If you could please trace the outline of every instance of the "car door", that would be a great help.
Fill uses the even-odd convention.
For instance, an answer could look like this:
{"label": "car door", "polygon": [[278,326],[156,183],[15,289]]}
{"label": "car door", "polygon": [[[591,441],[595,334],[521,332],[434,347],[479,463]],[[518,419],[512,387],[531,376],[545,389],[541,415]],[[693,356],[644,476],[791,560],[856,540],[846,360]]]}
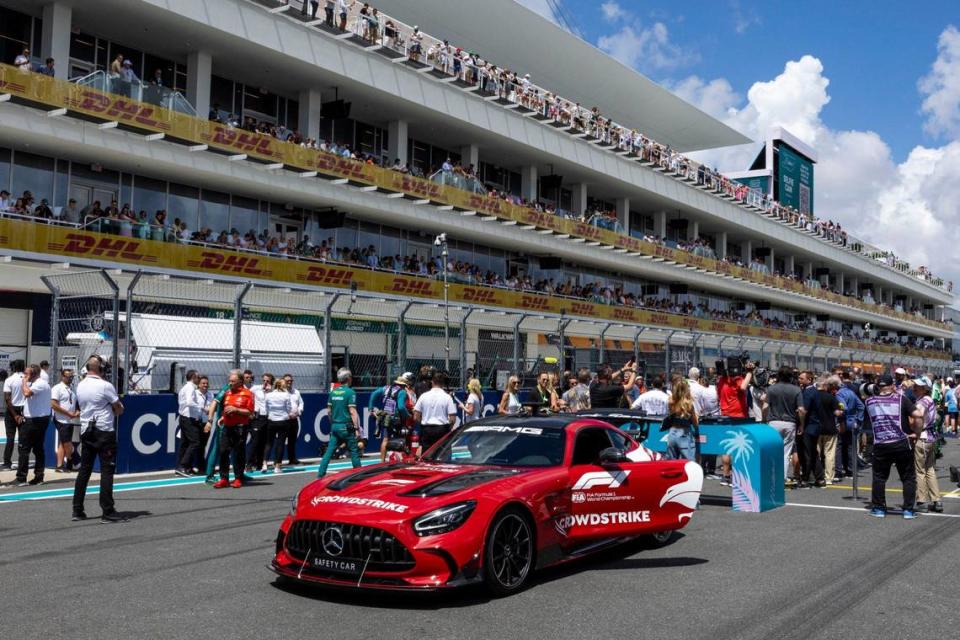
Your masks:
{"label": "car door", "polygon": [[571,542],[593,539],[636,535],[680,528],[695,508],[702,485],[702,471],[695,462],[658,460],[634,462],[625,458],[621,461],[600,463],[600,453],[611,447],[625,454],[635,446],[634,442],[613,427],[585,426],[576,431],[568,472],[569,492],[569,512],[557,519],[557,529]]}

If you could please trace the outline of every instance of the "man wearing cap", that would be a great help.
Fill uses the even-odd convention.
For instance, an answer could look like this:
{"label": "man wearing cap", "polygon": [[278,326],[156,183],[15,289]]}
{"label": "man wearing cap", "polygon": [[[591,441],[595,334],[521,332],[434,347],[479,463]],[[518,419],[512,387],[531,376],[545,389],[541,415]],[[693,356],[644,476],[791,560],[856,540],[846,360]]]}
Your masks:
{"label": "man wearing cap", "polygon": [[398,437],[402,428],[412,419],[412,415],[409,389],[414,383],[414,378],[412,372],[406,372],[396,378],[392,384],[376,389],[371,395],[368,405],[368,410],[376,417],[376,430],[375,437],[381,438],[380,451],[380,459],[383,463],[386,459],[387,444],[390,438]]}
{"label": "man wearing cap", "polygon": [[881,518],[886,516],[885,484],[889,476],[891,466],[895,465],[903,486],[903,517],[907,519],[915,518],[914,506],[916,497],[916,471],[910,442],[921,429],[922,413],[917,411],[915,404],[904,395],[897,392],[893,378],[888,374],[883,374],[878,381],[879,395],[867,398],[865,404],[864,427],[871,428],[874,433],[872,503],[871,516]]}
{"label": "man wearing cap", "polygon": [[922,413],[922,429],[918,435],[914,450],[915,470],[917,478],[917,498],[916,507],[918,511],[928,510],[932,512],[942,512],[943,508],[940,498],[940,492],[935,470],[935,448],[937,437],[935,426],[937,414],[936,406],[930,394],[932,383],[926,375],[914,380],[914,393],[917,398],[916,405],[918,411]]}
{"label": "man wearing cap", "polygon": [[904,387],[904,383],[907,379],[907,373],[905,369],[899,366],[895,371],[894,381],[896,390],[901,393],[905,394],[912,403],[917,402],[912,388],[908,385]]}
{"label": "man wearing cap", "polygon": [[356,394],[352,388],[352,374],[349,369],[341,368],[337,374],[338,386],[330,392],[328,400],[329,417],[331,425],[329,441],[320,464],[317,477],[321,478],[325,475],[331,459],[341,443],[345,442],[351,457],[352,466],[356,468],[362,466],[356,437],[360,427],[360,421],[356,406]]}

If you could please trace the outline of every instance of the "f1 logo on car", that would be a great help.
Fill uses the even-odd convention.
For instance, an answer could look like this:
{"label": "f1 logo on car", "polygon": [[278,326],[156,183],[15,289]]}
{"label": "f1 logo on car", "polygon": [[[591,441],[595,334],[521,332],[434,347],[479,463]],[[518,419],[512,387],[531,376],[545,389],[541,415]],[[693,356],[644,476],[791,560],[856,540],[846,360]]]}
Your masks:
{"label": "f1 logo on car", "polygon": [[630,472],[629,470],[619,470],[621,471],[609,472],[605,471],[589,472],[582,475],[572,488],[575,491],[580,491],[598,487],[618,488],[626,479]]}

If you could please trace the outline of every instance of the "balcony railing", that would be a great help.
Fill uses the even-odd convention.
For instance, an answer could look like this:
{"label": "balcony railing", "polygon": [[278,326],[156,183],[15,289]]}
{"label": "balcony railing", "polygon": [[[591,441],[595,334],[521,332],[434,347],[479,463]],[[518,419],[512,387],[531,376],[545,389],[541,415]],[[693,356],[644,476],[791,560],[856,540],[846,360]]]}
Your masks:
{"label": "balcony railing", "polygon": [[[291,170],[388,192],[401,193],[413,198],[453,207],[462,215],[484,214],[484,220],[536,227],[576,241],[613,247],[617,252],[680,265],[743,281],[775,288],[874,313],[877,309],[855,298],[809,287],[799,281],[758,272],[723,261],[627,235],[525,205],[515,198],[473,192],[295,144],[264,134],[243,130],[176,111],[136,101],[127,96],[103,92],[90,85],[77,85],[0,63],[0,94],[8,94],[17,101],[50,109],[66,108],[69,112],[151,134],[161,133],[179,142],[199,148],[212,148],[232,156]],[[710,182],[688,165],[672,165],[656,152],[640,157],[644,163],[669,176],[743,205],[749,191],[742,185],[727,180]],[[892,317],[944,329],[943,323],[890,310],[885,313]]]}
{"label": "balcony railing", "polygon": [[138,102],[152,104],[165,109],[193,116],[197,116],[196,110],[182,94],[169,88],[147,83],[143,83],[139,80],[127,81],[118,76],[99,70],[75,80],[76,85],[91,88],[101,93],[110,93],[128,97]]}

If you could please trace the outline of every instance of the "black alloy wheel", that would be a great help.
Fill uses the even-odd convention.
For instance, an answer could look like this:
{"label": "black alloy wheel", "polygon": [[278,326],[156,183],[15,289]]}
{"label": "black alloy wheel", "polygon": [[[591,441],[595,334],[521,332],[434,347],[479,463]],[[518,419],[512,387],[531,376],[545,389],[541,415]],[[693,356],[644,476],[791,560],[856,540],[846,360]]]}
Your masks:
{"label": "black alloy wheel", "polygon": [[667,545],[673,538],[675,534],[675,530],[668,530],[647,535],[645,538],[648,546],[652,548],[658,548]]}
{"label": "black alloy wheel", "polygon": [[516,508],[508,508],[497,515],[489,528],[485,549],[485,564],[484,579],[491,592],[498,596],[508,595],[522,589],[532,570],[534,559],[534,544],[531,526],[522,512]]}

